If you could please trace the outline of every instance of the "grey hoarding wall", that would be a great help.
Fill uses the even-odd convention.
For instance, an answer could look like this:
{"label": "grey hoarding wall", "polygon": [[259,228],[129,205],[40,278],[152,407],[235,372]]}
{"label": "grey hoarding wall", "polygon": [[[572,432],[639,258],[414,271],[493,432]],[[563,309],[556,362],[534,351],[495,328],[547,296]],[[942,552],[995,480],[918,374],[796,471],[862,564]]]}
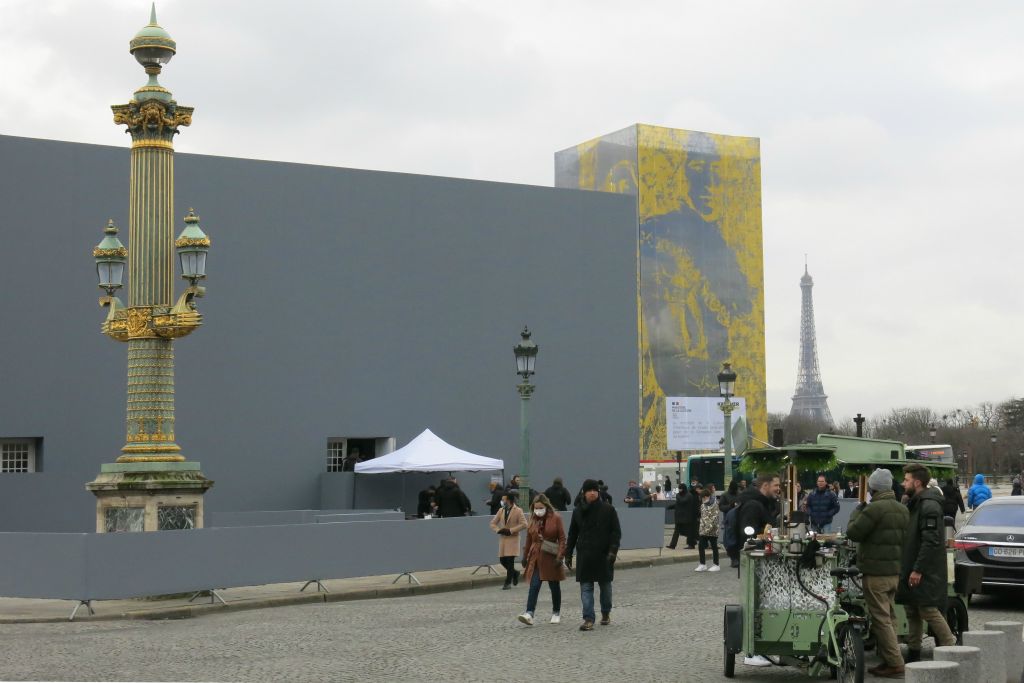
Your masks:
{"label": "grey hoarding wall", "polygon": [[[488,523],[489,515],[452,519],[348,522],[252,527],[232,527],[130,534],[56,534],[0,533],[0,597],[82,599],[115,599],[238,586],[419,571],[496,563],[498,542]],[[660,547],[664,539],[660,509],[633,509],[619,512],[623,532],[622,549]]]}
{"label": "grey hoarding wall", "polygon": [[[636,202],[627,196],[433,177],[179,154],[175,163],[176,215],[194,206],[212,240],[201,329],[176,343],[176,435],[185,455],[217,483],[205,498],[209,512],[319,508],[328,437],[394,437],[399,448],[427,427],[458,448],[506,460],[508,475],[519,468],[519,406],[512,349],[525,322],[539,345],[535,393],[530,403],[534,485],[542,489],[558,474],[574,492],[587,476],[603,477],[616,495],[637,474]],[[83,489],[104,462],[114,461],[124,440],[126,347],[101,335],[93,250],[109,217],[127,234],[129,155],[125,136],[111,126],[111,147],[0,136],[0,236],[30,257],[9,259],[0,271],[0,317],[8,327],[0,342],[0,378],[18,391],[0,392],[0,436],[42,437],[46,455],[43,475],[0,476],[0,530],[92,531],[95,499]],[[483,492],[466,490],[476,505]]]}

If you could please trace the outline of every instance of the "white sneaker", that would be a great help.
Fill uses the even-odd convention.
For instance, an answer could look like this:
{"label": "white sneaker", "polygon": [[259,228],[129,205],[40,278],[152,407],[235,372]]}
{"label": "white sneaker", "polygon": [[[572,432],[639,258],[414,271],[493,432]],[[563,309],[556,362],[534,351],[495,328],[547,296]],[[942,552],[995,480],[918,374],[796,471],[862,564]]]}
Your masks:
{"label": "white sneaker", "polygon": [[518,616],[518,620],[523,623],[527,625],[533,625],[533,615],[528,612],[524,612],[524,613]]}
{"label": "white sneaker", "polygon": [[716,564],[714,564],[707,570],[710,572],[719,572],[720,570],[720,566]]}
{"label": "white sneaker", "polygon": [[770,666],[772,663],[764,657],[759,655],[753,656],[745,656],[743,662],[746,665],[759,667]]}
{"label": "white sneaker", "polygon": [[555,613],[551,615],[550,623],[553,624],[560,624],[560,615],[559,613]]}
{"label": "white sneaker", "polygon": [[695,569],[694,571],[698,572],[702,572],[707,571],[707,569],[706,565],[702,564],[698,564]]}

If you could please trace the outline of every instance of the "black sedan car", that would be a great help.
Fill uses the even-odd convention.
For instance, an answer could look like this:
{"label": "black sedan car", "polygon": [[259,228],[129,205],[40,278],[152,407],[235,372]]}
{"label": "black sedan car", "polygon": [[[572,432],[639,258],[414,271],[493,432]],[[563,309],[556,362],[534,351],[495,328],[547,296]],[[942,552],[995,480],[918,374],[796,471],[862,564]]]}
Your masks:
{"label": "black sedan car", "polygon": [[982,586],[988,588],[999,586],[1011,586],[1024,587],[1024,496],[991,498],[973,511],[966,523],[956,535],[954,543],[958,551],[958,562],[965,560],[983,567]]}

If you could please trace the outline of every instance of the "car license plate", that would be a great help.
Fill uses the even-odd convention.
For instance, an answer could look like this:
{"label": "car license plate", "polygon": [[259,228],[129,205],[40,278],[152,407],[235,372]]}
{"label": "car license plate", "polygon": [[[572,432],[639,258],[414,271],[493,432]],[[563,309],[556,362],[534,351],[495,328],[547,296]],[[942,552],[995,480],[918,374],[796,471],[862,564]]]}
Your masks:
{"label": "car license plate", "polygon": [[1024,558],[1024,548],[1018,547],[1002,547],[990,546],[989,552],[990,556],[999,557],[1015,557]]}

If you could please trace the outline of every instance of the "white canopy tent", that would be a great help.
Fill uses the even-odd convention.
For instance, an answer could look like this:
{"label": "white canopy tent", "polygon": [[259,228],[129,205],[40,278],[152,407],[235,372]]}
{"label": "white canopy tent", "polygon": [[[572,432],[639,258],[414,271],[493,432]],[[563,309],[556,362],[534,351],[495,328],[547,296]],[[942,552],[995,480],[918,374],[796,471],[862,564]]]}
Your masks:
{"label": "white canopy tent", "polygon": [[403,447],[389,454],[356,464],[354,470],[358,474],[372,474],[406,472],[454,472],[504,470],[503,460],[473,454],[450,445],[427,429]]}

